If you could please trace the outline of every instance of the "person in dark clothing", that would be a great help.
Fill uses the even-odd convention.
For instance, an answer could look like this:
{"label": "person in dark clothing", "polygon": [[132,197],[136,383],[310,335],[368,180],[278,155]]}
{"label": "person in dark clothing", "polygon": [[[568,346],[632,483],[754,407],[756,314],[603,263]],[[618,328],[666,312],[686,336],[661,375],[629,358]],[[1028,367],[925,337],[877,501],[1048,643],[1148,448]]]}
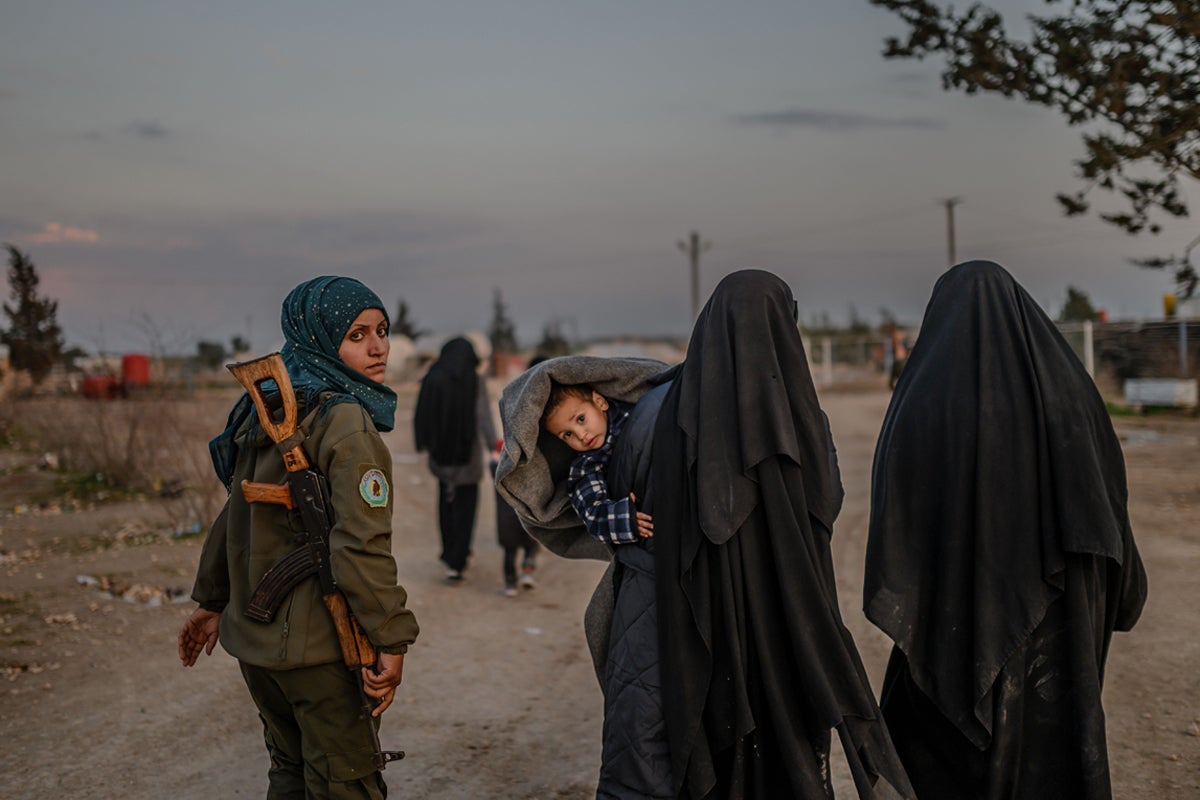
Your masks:
{"label": "person in dark clothing", "polygon": [[675,796],[695,800],[738,798],[832,798],[829,764],[830,731],[836,727],[860,798],[910,798],[915,797],[887,732],[852,637],[840,618],[830,548],[831,530],[844,498],[831,433],[816,396],[796,321],[793,295],[785,282],[767,271],[743,270],[723,278],[696,321],[685,360],[676,370],[656,420],[650,472],[654,495],[656,593],[664,710]]}
{"label": "person in dark clothing", "polygon": [[[498,542],[503,551],[502,566],[504,582],[503,594],[508,597],[515,597],[520,593],[518,588],[531,589],[536,587],[535,575],[537,558],[540,547],[536,540],[525,530],[519,518],[509,505],[497,493],[495,506],[496,510],[496,522]],[[520,555],[520,571],[518,574],[518,555]],[[492,467],[493,475],[497,465],[494,461]]]}
{"label": "person in dark clothing", "polygon": [[1002,266],[980,260],[954,266],[935,283],[916,344],[896,385],[875,452],[864,595],[865,614],[895,642],[879,702],[916,791],[922,799],[1110,798],[1111,792],[1101,695],[1104,665],[1113,630],[1129,630],[1139,617],[1147,592],[1146,576],[1129,526],[1124,460],[1104,404],[1089,375],[1045,313]]}
{"label": "person in dark clothing", "polygon": [[[654,498],[648,482],[649,453],[656,413],[666,388],[651,381],[669,366],[653,360],[569,356],[548,360],[506,385],[500,405],[505,432],[504,450],[495,476],[498,493],[512,506],[524,524],[551,552],[570,558],[602,558],[611,562],[589,603],[584,622],[598,680],[604,693],[604,716],[596,797],[600,800],[642,800],[673,797],[662,708],[655,609],[653,539],[636,534],[636,517],[629,519],[629,497],[633,493],[649,524]],[[543,425],[542,415],[554,387],[586,385],[592,389],[576,399],[588,401],[593,408],[566,415],[577,424],[568,440],[556,437]],[[586,445],[606,444],[583,452],[569,448],[567,440]],[[585,523],[596,500],[607,510]],[[611,526],[608,512],[615,503],[610,498],[619,498]],[[620,420],[613,414],[621,406]]]}
{"label": "person in dark clothing", "polygon": [[[498,489],[494,489],[495,493],[496,525],[498,542],[503,551],[502,566],[504,585],[503,594],[507,597],[516,597],[519,593],[518,585],[526,590],[536,588],[535,573],[539,543],[525,528],[516,513],[500,494]],[[504,440],[500,439],[490,465],[490,469],[494,479],[503,447]],[[527,363],[527,369],[545,361],[546,356],[536,355]],[[521,555],[520,575],[518,579],[517,561],[519,551]]]}
{"label": "person in dark clothing", "polygon": [[[663,392],[650,391],[636,406],[607,399],[588,384],[552,384],[543,417],[545,430],[577,454],[569,467],[567,486],[572,505],[591,537],[614,548],[614,614],[605,682],[605,709],[597,800],[662,797],[661,789],[670,782],[660,698],[653,568],[653,521],[647,505],[639,505],[633,486],[636,478],[620,466],[621,458],[638,458],[637,452],[645,449],[654,424],[642,424],[638,441],[631,443],[622,432],[628,427],[638,429],[634,412],[644,412]],[[609,464],[615,458],[619,467],[610,475]]]}
{"label": "person in dark clothing", "polygon": [[443,346],[438,359],[431,366],[421,384],[414,413],[415,449],[428,452],[428,467],[439,483],[438,517],[442,544],[441,559],[447,567],[446,578],[454,583],[461,580],[471,554],[480,480],[483,476],[484,451],[491,452],[498,444],[484,377],[478,374],[479,359],[470,341],[462,337],[454,337]]}

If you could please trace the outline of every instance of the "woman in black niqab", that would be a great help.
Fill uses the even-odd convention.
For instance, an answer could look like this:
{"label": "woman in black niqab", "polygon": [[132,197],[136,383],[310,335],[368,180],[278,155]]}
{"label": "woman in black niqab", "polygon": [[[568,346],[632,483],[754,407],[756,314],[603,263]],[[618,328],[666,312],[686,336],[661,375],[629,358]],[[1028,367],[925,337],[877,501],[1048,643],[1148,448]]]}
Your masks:
{"label": "woman in black niqab", "polygon": [[661,408],[653,442],[652,478],[655,492],[655,548],[664,705],[674,778],[681,798],[823,798],[832,796],[828,765],[830,729],[838,729],[860,797],[914,797],[888,736],[852,638],[840,619],[830,551],[831,530],[843,496],[829,425],[819,405],[796,324],[792,294],[783,280],[768,272],[747,269],[727,276],[718,286],[697,320],[687,355]]}
{"label": "woman in black niqab", "polygon": [[465,464],[471,456],[476,433],[474,414],[478,384],[477,376],[478,358],[470,341],[462,337],[455,337],[446,342],[422,381],[414,413],[414,428],[415,444],[418,451],[426,451],[440,465],[449,466]]}
{"label": "woman in black niqab", "polygon": [[895,641],[880,703],[917,794],[923,798],[1106,798],[1111,796],[1101,696],[1103,668],[1112,632],[1133,627],[1146,597],[1146,577],[1129,527],[1123,457],[1103,402],[1088,374],[1049,318],[1005,270],[992,262],[969,262],[950,269],[935,285],[915,346],[893,394],[877,446],[873,470],[871,517],[864,590],[866,616]]}
{"label": "woman in black niqab", "polygon": [[444,344],[437,359],[430,367],[421,384],[414,412],[414,435],[416,450],[428,452],[428,467],[439,483],[438,518],[442,541],[441,559],[448,567],[447,578],[453,581],[461,579],[471,553],[478,498],[478,485],[483,476],[483,447],[491,449],[497,440],[484,378],[478,374],[479,359],[471,342],[463,337],[454,337]]}

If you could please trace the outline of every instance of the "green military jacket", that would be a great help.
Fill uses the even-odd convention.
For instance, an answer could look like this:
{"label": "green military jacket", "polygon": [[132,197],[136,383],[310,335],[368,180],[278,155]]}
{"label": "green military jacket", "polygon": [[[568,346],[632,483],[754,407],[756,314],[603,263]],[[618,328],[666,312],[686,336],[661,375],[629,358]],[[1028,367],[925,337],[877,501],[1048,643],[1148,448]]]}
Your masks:
{"label": "green military jacket", "polygon": [[[240,486],[243,479],[272,484],[284,483],[286,471],[278,450],[253,415],[237,434],[238,455],[229,499],[205,539],[192,596],[203,608],[222,612],[218,640],[229,654],[249,664],[276,669],[287,669],[339,661],[342,657],[335,629],[323,602],[315,574],[296,585],[271,623],[254,622],[243,614],[254,588],[267,569],[296,547],[293,535],[300,529],[298,513],[276,504],[245,502]],[[397,584],[397,569],[391,550],[391,519],[393,507],[391,454],[364,409],[358,403],[344,402],[329,406],[316,415],[304,447],[311,465],[328,477],[333,512],[330,545],[332,571],[349,607],[379,652],[403,653],[419,633],[414,614],[406,608],[406,591]]]}

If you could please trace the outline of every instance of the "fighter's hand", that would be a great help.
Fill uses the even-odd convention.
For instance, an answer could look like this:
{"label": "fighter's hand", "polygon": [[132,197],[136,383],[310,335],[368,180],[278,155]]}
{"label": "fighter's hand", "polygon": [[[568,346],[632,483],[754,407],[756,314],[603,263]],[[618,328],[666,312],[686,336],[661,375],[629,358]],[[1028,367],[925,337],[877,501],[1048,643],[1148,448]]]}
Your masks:
{"label": "fighter's hand", "polygon": [[178,651],[182,664],[186,667],[194,666],[202,650],[207,655],[211,655],[218,638],[220,613],[199,608],[191,614],[182,627],[178,636]]}
{"label": "fighter's hand", "polygon": [[[638,535],[643,538],[651,538],[653,535],[653,523],[651,515],[640,511],[635,511],[635,522]],[[635,494],[631,492],[629,496],[636,510],[636,498]]]}
{"label": "fighter's hand", "polygon": [[378,704],[371,715],[377,717],[393,703],[396,688],[402,681],[404,654],[396,654],[378,653],[375,669],[363,668],[362,673],[364,690],[367,695],[378,700]]}

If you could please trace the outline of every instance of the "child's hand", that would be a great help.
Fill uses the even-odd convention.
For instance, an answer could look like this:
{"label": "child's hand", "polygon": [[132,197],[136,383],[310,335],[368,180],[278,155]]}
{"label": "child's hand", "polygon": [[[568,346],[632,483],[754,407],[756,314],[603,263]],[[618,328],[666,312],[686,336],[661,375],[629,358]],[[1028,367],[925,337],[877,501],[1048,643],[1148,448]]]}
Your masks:
{"label": "child's hand", "polygon": [[[653,524],[651,515],[637,510],[635,521],[638,535],[643,538],[651,538],[653,535]],[[629,497],[636,510],[636,496],[631,492]]]}

